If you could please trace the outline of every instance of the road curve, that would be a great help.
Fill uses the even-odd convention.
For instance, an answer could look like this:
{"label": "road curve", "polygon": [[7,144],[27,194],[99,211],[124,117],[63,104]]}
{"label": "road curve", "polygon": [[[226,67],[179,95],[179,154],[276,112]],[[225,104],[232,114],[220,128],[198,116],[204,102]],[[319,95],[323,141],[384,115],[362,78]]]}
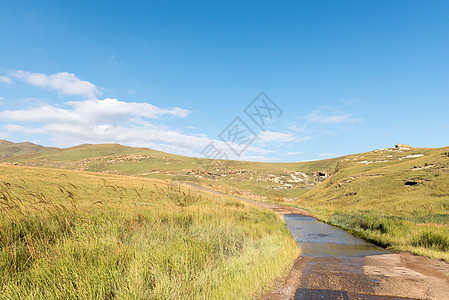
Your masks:
{"label": "road curve", "polygon": [[190,187],[192,187],[198,190],[204,191],[215,195],[226,196],[239,200],[269,209],[281,215],[292,214],[298,214],[307,216],[311,215],[306,211],[298,208],[287,206],[270,203],[253,200],[237,196],[224,194],[215,190],[193,183],[185,182],[184,184]]}

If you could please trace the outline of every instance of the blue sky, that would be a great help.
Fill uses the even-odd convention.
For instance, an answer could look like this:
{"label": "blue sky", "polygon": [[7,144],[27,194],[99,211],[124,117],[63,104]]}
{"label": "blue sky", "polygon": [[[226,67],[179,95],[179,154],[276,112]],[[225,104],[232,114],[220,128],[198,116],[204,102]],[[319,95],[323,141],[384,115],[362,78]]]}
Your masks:
{"label": "blue sky", "polygon": [[[449,1],[312,1],[131,1],[2,1],[0,19],[0,138],[16,141],[30,141],[49,146],[67,147],[83,143],[115,142],[132,146],[143,146],[179,154],[199,156],[211,143],[226,152],[229,158],[266,161],[305,161],[390,147],[398,142],[420,147],[448,147],[449,135],[448,113],[449,109]],[[226,146],[235,144],[220,139],[223,131],[238,116],[259,137],[238,156]],[[263,90],[281,110],[262,130],[244,113],[244,109]]]}

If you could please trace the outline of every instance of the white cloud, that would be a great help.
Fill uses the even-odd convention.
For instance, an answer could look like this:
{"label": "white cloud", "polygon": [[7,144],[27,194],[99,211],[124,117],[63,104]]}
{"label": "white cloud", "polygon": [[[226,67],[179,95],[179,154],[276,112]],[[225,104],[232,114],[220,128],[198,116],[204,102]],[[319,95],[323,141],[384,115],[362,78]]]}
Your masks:
{"label": "white cloud", "polygon": [[[86,97],[84,101],[69,101],[57,106],[39,102],[33,107],[25,109],[0,111],[0,120],[8,123],[4,127],[8,133],[46,136],[55,146],[64,147],[72,146],[84,143],[118,143],[130,146],[145,147],[176,154],[192,156],[200,156],[204,149],[212,142],[227,155],[228,159],[272,161],[277,159],[264,156],[273,152],[254,145],[248,146],[242,156],[237,156],[228,146],[238,149],[242,146],[209,138],[203,134],[187,134],[180,130],[173,129],[167,126],[153,123],[163,117],[186,117],[190,114],[189,110],[176,107],[170,108],[160,108],[148,103],[126,102],[108,98],[102,100],[96,99],[101,93],[99,88],[90,82],[81,80],[73,74],[65,72],[49,75],[24,71],[14,71],[11,76],[31,85],[56,91],[65,95],[75,95]],[[296,139],[292,133],[272,132],[263,132],[260,137],[261,142],[286,142]]]}
{"label": "white cloud", "polygon": [[305,123],[303,126],[299,127],[297,125],[293,125],[289,127],[290,130],[298,132],[304,132],[306,128],[306,127]]}
{"label": "white cloud", "polygon": [[[252,145],[250,145],[246,150],[244,154],[247,152],[253,154],[254,154],[264,155],[275,152],[272,150],[268,150],[264,148],[257,147]],[[229,145],[233,146],[233,144],[228,142]]]}
{"label": "white cloud", "polygon": [[295,137],[293,133],[287,132],[288,133],[280,132],[264,131],[259,134],[258,135],[260,142],[264,143],[267,142],[276,142],[280,143],[294,141]]}
{"label": "white cloud", "polygon": [[328,158],[342,156],[341,154],[331,153],[322,153],[317,156],[323,158]]}
{"label": "white cloud", "polygon": [[269,157],[258,155],[243,155],[240,157],[236,158],[236,160],[250,161],[265,162],[272,162],[279,161],[280,159],[276,157]]}
{"label": "white cloud", "polygon": [[51,75],[47,75],[42,73],[33,73],[26,71],[19,71],[12,72],[12,76],[13,76],[29,84],[40,87],[46,88],[57,91],[62,94],[69,95],[76,95],[86,97],[89,99],[96,99],[97,95],[101,95],[100,89],[95,85],[87,81],[81,80],[72,73],[62,72]]}
{"label": "white cloud", "polygon": [[[113,99],[99,100],[73,101],[65,102],[66,108],[60,108],[48,104],[23,110],[0,111],[0,119],[7,121],[15,121],[26,125],[9,124],[4,127],[10,132],[29,134],[48,134],[61,146],[73,145],[77,143],[121,142],[127,144],[141,145],[149,142],[156,143],[176,144],[182,146],[190,146],[190,142],[202,144],[203,137],[190,136],[186,141],[182,133],[164,127],[151,124],[147,119],[157,119],[164,115],[179,117],[185,117],[189,114],[188,110],[177,108],[160,108],[147,103],[129,103]],[[28,126],[31,122],[35,126]],[[44,124],[40,126],[35,124]]]}
{"label": "white cloud", "polygon": [[8,132],[4,132],[0,131],[0,139],[8,139],[10,138],[10,134]]}
{"label": "white cloud", "polygon": [[297,141],[298,141],[302,142],[307,141],[312,139],[312,137],[308,136],[304,136],[306,137],[298,137],[294,139]]}
{"label": "white cloud", "polygon": [[8,84],[12,83],[12,82],[11,78],[10,78],[6,76],[0,76],[0,82],[2,82]]}
{"label": "white cloud", "polygon": [[108,124],[117,124],[121,122],[128,121],[133,118],[152,119],[157,119],[164,115],[179,117],[185,117],[191,112],[177,107],[166,109],[157,107],[148,103],[130,103],[121,101],[114,99],[107,98],[103,100],[69,101],[64,104],[72,108],[60,108],[47,104],[37,107],[23,110],[5,111],[0,112],[0,118],[8,120],[23,122],[50,123],[56,122],[65,123],[78,123],[91,124],[101,122]]}
{"label": "white cloud", "polygon": [[[150,148],[171,153],[192,156],[198,156],[211,141],[223,151],[227,153],[229,159],[250,160],[274,160],[274,158],[265,157],[270,151],[254,146],[249,146],[241,157],[237,156],[229,149],[228,144],[218,140],[211,139],[202,134],[189,134],[161,125],[153,124],[150,120],[158,119],[163,116],[176,117],[186,117],[191,111],[179,108],[160,108],[147,103],[131,103],[120,101],[116,99],[73,101],[66,102],[64,107],[57,107],[47,104],[27,109],[0,111],[0,118],[4,121],[13,121],[18,124],[7,124],[4,128],[10,133],[18,133],[28,135],[46,135],[53,141],[55,146],[64,147],[72,146],[84,143],[118,143],[130,146]],[[287,136],[275,135],[279,138]]]}
{"label": "white cloud", "polygon": [[148,103],[125,102],[114,99],[107,98],[103,100],[71,101],[65,103],[68,105],[73,107],[76,113],[91,117],[96,121],[105,121],[118,120],[120,121],[129,116],[134,116],[149,119],[157,119],[164,115],[168,115],[178,117],[186,117],[190,112],[189,110],[178,108],[177,107],[166,109],[160,108]]}
{"label": "white cloud", "polygon": [[29,135],[36,134],[40,134],[45,133],[47,132],[43,129],[41,128],[25,127],[20,125],[8,124],[10,125],[5,125],[4,127],[8,132],[13,133],[20,133]]}
{"label": "white cloud", "polygon": [[346,123],[350,123],[358,121],[360,121],[360,119],[353,118],[351,114],[347,114],[339,112],[335,114],[328,114],[319,110],[315,110],[305,117],[306,120],[310,122],[314,122],[328,124]]}
{"label": "white cloud", "polygon": [[295,156],[299,155],[303,155],[305,153],[303,152],[288,152],[287,155]]}

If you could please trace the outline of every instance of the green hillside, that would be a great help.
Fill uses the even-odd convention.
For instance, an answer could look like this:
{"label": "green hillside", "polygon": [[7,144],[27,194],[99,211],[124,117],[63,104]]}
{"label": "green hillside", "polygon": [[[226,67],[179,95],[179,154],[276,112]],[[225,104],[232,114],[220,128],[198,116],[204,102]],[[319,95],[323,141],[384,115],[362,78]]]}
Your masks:
{"label": "green hillside", "polygon": [[33,154],[22,155],[6,159],[0,163],[27,166],[66,169],[135,176],[159,179],[170,182],[192,181],[229,194],[235,194],[267,201],[305,208],[321,219],[349,230],[367,239],[391,249],[411,251],[420,254],[449,260],[449,147],[436,149],[422,148],[390,148],[325,160],[300,163],[267,163],[236,161],[216,161],[173,155],[145,148],[135,148],[112,144],[85,145],[64,149],[54,149]]}
{"label": "green hillside", "polygon": [[392,249],[410,251],[415,253],[449,260],[449,147],[436,149],[417,149],[407,150],[387,149],[361,154],[348,156],[340,159],[335,173],[318,186],[297,198],[291,205],[307,208],[320,218],[354,232],[365,238]]}
{"label": "green hillside", "polygon": [[20,143],[14,143],[6,140],[0,139],[0,160],[1,160],[12,157],[27,154],[31,154],[40,152],[52,149],[55,149],[53,148],[49,148],[34,144],[28,142]]}
{"label": "green hillside", "polygon": [[136,148],[113,144],[90,145],[86,144],[65,149],[55,149],[35,154],[18,156],[4,160],[2,162],[16,165],[65,169],[138,176],[184,182],[185,181],[195,181],[204,185],[209,185],[229,193],[238,193],[252,196],[261,195],[276,198],[291,197],[305,192],[324,180],[325,176],[333,172],[337,164],[336,158],[317,162],[297,163],[262,163],[239,161],[227,161],[200,159],[170,154],[145,148]]}

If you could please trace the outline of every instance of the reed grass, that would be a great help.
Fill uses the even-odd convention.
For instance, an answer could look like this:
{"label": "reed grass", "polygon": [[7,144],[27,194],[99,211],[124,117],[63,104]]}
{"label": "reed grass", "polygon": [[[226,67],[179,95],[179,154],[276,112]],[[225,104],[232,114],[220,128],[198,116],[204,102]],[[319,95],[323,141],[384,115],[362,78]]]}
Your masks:
{"label": "reed grass", "polygon": [[149,179],[44,169],[4,166],[0,166],[0,299],[248,299],[256,297],[273,283],[274,279],[284,273],[298,254],[298,250],[279,215],[228,198],[205,195],[185,188],[175,187]]}

